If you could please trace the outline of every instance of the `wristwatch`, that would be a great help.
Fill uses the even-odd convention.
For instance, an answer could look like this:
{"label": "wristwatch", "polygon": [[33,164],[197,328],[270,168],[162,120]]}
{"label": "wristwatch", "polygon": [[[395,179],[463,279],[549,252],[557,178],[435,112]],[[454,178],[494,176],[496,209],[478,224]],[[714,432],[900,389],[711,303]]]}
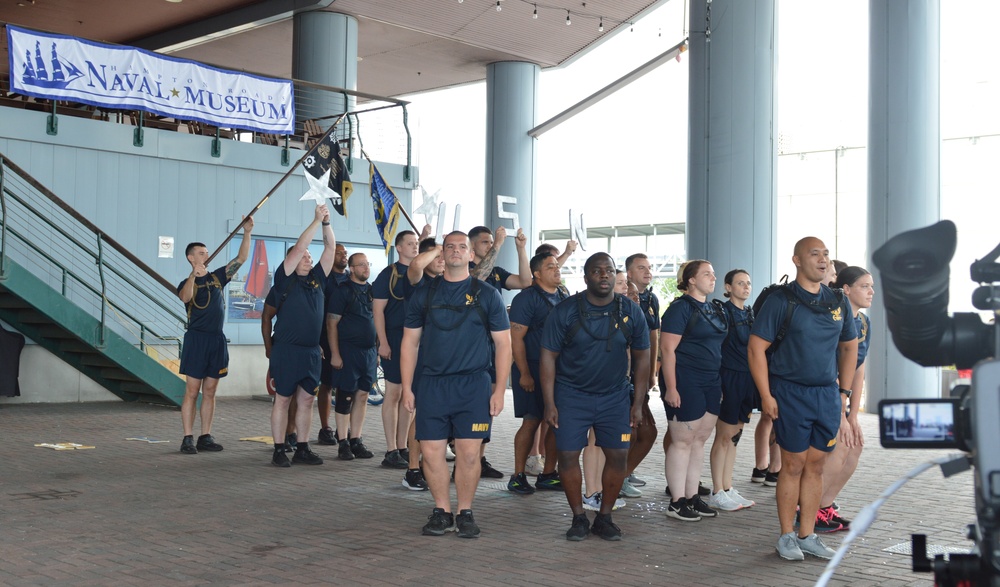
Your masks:
{"label": "wristwatch", "polygon": [[839,393],[843,394],[849,399],[851,398],[852,394],[852,390],[848,389],[840,388]]}

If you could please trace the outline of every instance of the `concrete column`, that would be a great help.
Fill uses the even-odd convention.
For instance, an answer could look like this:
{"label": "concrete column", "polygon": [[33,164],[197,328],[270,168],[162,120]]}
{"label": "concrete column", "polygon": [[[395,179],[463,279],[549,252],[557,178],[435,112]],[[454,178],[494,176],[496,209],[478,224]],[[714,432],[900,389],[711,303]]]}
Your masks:
{"label": "concrete column", "polygon": [[[689,259],[704,258],[711,261],[719,279],[716,293],[721,296],[723,276],[728,270],[739,267],[750,271],[756,291],[775,280],[776,188],[776,143],[775,62],[777,27],[774,0],[692,0],[690,13],[689,158],[687,227],[687,255]],[[793,251],[777,251],[790,257]]]}
{"label": "concrete column", "polygon": [[[357,90],[358,22],[353,16],[318,10],[295,14],[293,21],[293,53],[292,76],[297,79],[333,87]],[[335,94],[328,91],[299,87],[295,89],[296,117],[299,121],[337,115],[353,108],[355,101],[354,97]]]}
{"label": "concrete column", "polygon": [[[498,218],[497,195],[511,196],[517,199],[516,205],[505,205],[505,210],[518,213],[520,225],[528,237],[529,256],[538,244],[535,229],[535,173],[536,159],[535,140],[526,133],[536,125],[537,104],[540,70],[538,65],[525,62],[498,62],[487,65],[487,109],[485,211],[485,225],[493,229],[502,224],[508,228],[508,241],[501,250],[497,264],[516,274],[518,265],[516,251],[512,239],[511,220]],[[470,222],[464,222],[465,229],[472,228]]]}
{"label": "concrete column", "polygon": [[[940,0],[870,0],[869,125],[868,150],[868,198],[869,204],[868,247],[869,255],[897,233],[935,223],[940,217],[940,125],[939,87],[940,75]],[[873,411],[880,398],[936,397],[940,394],[939,369],[921,367],[901,356],[893,345],[886,324],[881,292],[877,291],[871,312],[873,333],[871,349],[867,359],[867,411]],[[876,274],[876,290],[881,285]]]}

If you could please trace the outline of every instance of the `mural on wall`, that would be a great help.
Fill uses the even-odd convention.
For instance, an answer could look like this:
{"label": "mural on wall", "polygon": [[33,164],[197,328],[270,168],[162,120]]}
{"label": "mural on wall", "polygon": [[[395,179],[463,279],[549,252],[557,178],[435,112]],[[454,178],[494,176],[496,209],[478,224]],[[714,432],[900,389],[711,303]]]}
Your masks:
{"label": "mural on wall", "polygon": [[[244,263],[228,285],[227,290],[226,314],[228,322],[245,322],[256,321],[260,319],[266,297],[273,284],[274,272],[283,261],[287,248],[293,245],[294,241],[286,239],[253,238],[250,258]],[[322,253],[322,244],[310,244],[309,252],[317,261]],[[235,258],[239,248],[239,241],[234,240],[229,246],[229,258]]]}

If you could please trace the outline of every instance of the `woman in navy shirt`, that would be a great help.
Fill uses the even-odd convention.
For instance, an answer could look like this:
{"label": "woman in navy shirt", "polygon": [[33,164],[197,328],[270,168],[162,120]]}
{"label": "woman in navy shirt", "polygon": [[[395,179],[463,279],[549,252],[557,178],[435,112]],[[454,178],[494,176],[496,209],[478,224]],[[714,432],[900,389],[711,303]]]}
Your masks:
{"label": "woman in navy shirt", "polygon": [[728,330],[726,318],[720,304],[707,302],[707,297],[714,291],[716,279],[712,265],[706,260],[693,260],[682,266],[677,286],[685,294],[675,300],[664,312],[661,323],[660,345],[662,360],[662,375],[661,394],[668,420],[669,446],[666,451],[665,468],[668,485],[672,491],[672,500],[667,511],[668,516],[684,521],[695,521],[718,514],[699,497],[698,484],[704,458],[704,445],[715,427],[720,410],[722,392],[720,376],[722,345]]}
{"label": "woman in navy shirt", "polygon": [[838,442],[833,452],[828,455],[824,470],[824,489],[816,522],[816,532],[829,532],[848,529],[850,521],[841,517],[834,507],[834,500],[856,470],[864,442],[863,434],[858,421],[865,375],[865,361],[870,346],[871,332],[870,318],[858,310],[870,308],[874,295],[873,278],[866,269],[856,266],[850,266],[838,272],[835,287],[843,289],[850,302],[858,335],[858,361],[854,378],[849,386],[841,382],[841,386],[852,391],[850,398],[844,398],[845,408],[842,415]]}

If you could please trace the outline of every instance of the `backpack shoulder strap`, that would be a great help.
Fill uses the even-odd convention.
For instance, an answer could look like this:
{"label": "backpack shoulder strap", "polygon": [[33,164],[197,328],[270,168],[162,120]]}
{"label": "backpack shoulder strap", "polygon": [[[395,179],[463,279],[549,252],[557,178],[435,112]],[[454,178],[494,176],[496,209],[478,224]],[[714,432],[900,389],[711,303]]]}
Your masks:
{"label": "backpack shoulder strap", "polygon": [[627,349],[631,347],[632,327],[630,323],[626,319],[625,308],[624,304],[625,296],[615,293],[616,303],[616,307],[615,318],[618,325],[619,329],[625,337],[626,347]]}
{"label": "backpack shoulder strap", "polygon": [[583,323],[585,308],[583,301],[582,292],[573,295],[571,298],[576,298],[578,315],[576,321],[565,334],[562,345],[563,349],[568,346],[579,331],[583,327]]}
{"label": "backpack shoulder strap", "polygon": [[796,306],[800,304],[798,298],[791,289],[791,284],[783,284],[781,289],[786,299],[786,309],[782,323],[777,333],[768,350],[773,354],[777,349],[778,346],[787,334],[791,324],[793,314]]}

